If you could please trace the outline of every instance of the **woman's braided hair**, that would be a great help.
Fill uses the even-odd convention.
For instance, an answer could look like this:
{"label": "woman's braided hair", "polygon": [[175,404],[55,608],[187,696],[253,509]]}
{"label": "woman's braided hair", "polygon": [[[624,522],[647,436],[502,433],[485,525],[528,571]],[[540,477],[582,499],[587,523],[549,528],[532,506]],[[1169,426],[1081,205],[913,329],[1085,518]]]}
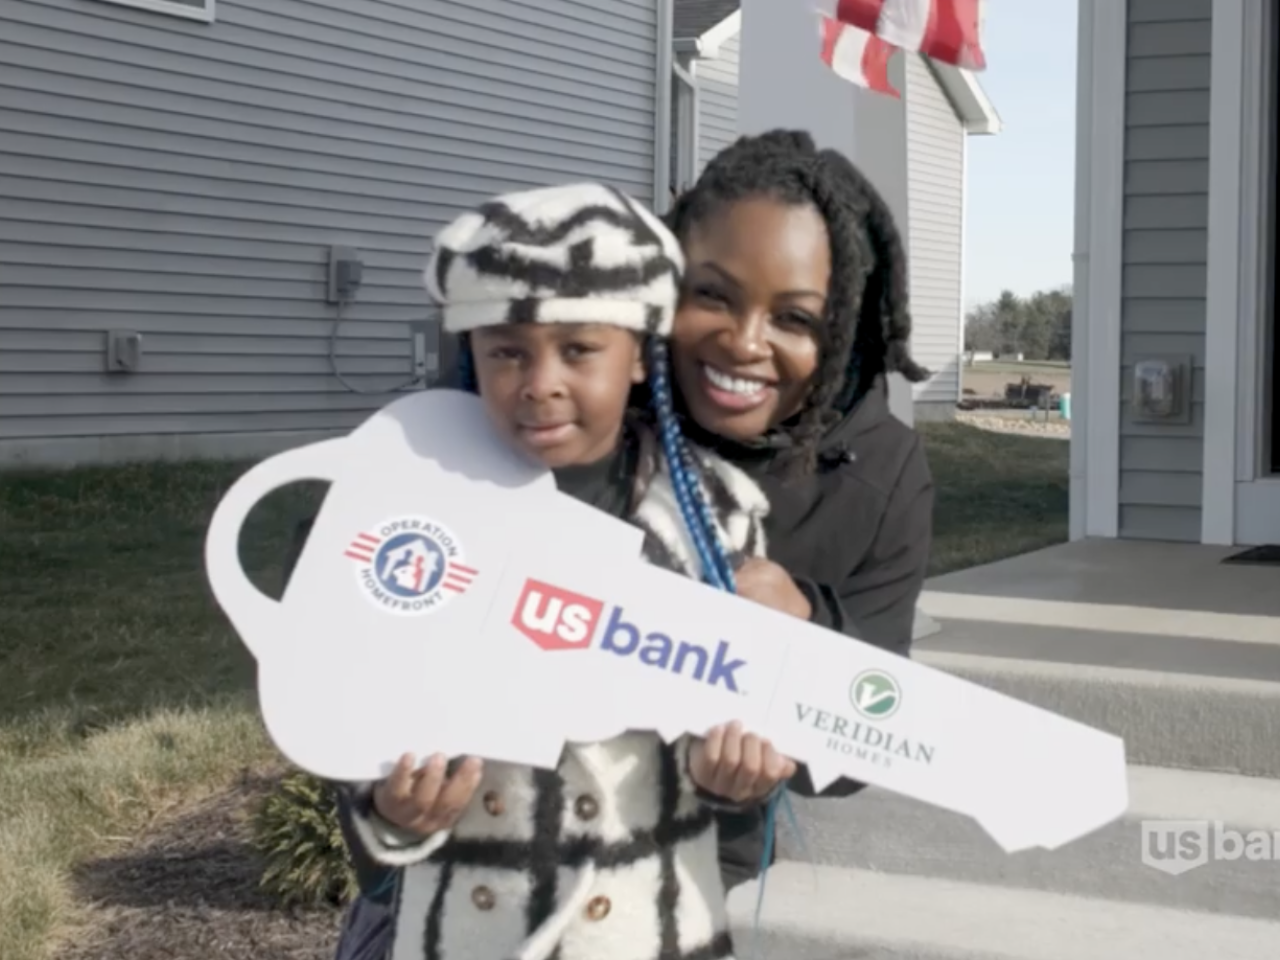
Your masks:
{"label": "woman's braided hair", "polygon": [[837,150],[818,150],[811,136],[803,131],[774,130],[761,135],[742,137],[712,160],[692,189],[680,196],[667,216],[668,225],[683,242],[693,228],[735,201],[764,196],[788,204],[814,206],[826,223],[831,251],[831,272],[824,325],[818,332],[820,362],[811,393],[787,430],[793,442],[788,466],[793,473],[809,473],[815,468],[820,440],[850,404],[867,390],[879,374],[897,372],[913,383],[923,381],[930,375],[910,356],[907,259],[902,240],[887,204],[863,174]]}

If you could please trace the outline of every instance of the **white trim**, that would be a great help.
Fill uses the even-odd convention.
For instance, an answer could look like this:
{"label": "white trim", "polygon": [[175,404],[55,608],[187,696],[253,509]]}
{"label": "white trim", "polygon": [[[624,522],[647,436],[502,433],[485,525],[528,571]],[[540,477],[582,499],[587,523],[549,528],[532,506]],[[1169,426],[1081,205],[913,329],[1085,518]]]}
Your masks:
{"label": "white trim", "polygon": [[957,310],[958,314],[957,346],[956,405],[963,401],[965,316],[965,280],[968,215],[968,137],[961,137],[960,232],[959,257],[959,276]]}
{"label": "white trim", "polygon": [[692,132],[690,148],[691,154],[690,164],[691,174],[691,183],[695,183],[701,173],[701,152],[702,104],[700,86],[701,79],[698,65],[699,61],[695,58],[690,61],[689,68],[689,73],[693,81],[691,104],[691,126]]}
{"label": "white trim", "polygon": [[699,49],[699,56],[713,58],[717,55],[721,45],[739,34],[741,27],[742,16],[741,5],[739,8],[698,37]]}
{"label": "white trim", "polygon": [[202,6],[191,6],[166,0],[97,0],[103,2],[205,23],[213,23],[216,18],[216,0],[203,0]]}
{"label": "white trim", "polygon": [[1248,0],[1212,0],[1208,246],[1205,343],[1205,396],[1201,542],[1209,544],[1231,545],[1235,541],[1236,384],[1241,302],[1243,210],[1242,182],[1246,29]]}
{"label": "white trim", "polygon": [[1244,545],[1280,542],[1280,478],[1267,475],[1269,464],[1263,463],[1266,399],[1265,378],[1269,355],[1265,326],[1272,308],[1269,287],[1271,280],[1267,211],[1273,209],[1271,122],[1276,108],[1272,101],[1271,72],[1276,68],[1272,18],[1277,14],[1273,5],[1249,4],[1245,12],[1242,58],[1242,135],[1241,139],[1239,313],[1237,319],[1238,348],[1236,360],[1235,433],[1237,441],[1234,489],[1234,543]]}
{"label": "white trim", "polygon": [[[1091,120],[1093,1],[1082,0],[1078,6],[1077,45],[1074,242],[1073,257],[1073,297],[1076,304],[1087,305],[1089,292],[1088,275],[1088,244],[1092,147]],[[1087,364],[1089,336],[1086,309],[1074,309],[1072,317],[1071,392],[1072,396],[1072,426],[1069,443],[1069,540],[1075,541],[1086,537],[1087,499],[1086,495],[1088,402],[1087,385],[1089,378]]]}
{"label": "white trim", "polygon": [[954,66],[922,57],[951,103],[966,132],[971,135],[994,135],[1002,131],[1002,121],[974,73]]}
{"label": "white trim", "polygon": [[654,186],[653,209],[660,217],[670,208],[672,133],[672,86],[674,59],[673,26],[674,0],[657,0],[657,42],[655,79],[654,158]]}
{"label": "white trim", "polygon": [[1242,58],[1240,213],[1240,301],[1237,319],[1236,396],[1236,481],[1251,482],[1259,477],[1262,423],[1261,409],[1265,348],[1263,324],[1267,298],[1263,286],[1267,281],[1265,240],[1266,222],[1263,212],[1269,191],[1264,184],[1269,153],[1266,122],[1269,96],[1266,58],[1270,24],[1263,4],[1250,4],[1246,6]]}
{"label": "white trim", "polygon": [[678,54],[678,60],[683,62],[673,64],[673,74],[679,85],[676,96],[675,139],[676,170],[674,187],[678,192],[686,185],[692,185],[696,177],[698,145],[698,113],[697,106],[698,96],[697,83],[692,56],[688,54]]}
{"label": "white trim", "polygon": [[1073,312],[1071,498],[1071,538],[1087,537],[1116,538],[1119,526],[1119,465],[1123,206],[1125,120],[1124,105],[1127,35],[1127,0],[1081,0],[1079,9],[1078,80],[1077,211],[1074,289],[1076,303],[1085,309]]}

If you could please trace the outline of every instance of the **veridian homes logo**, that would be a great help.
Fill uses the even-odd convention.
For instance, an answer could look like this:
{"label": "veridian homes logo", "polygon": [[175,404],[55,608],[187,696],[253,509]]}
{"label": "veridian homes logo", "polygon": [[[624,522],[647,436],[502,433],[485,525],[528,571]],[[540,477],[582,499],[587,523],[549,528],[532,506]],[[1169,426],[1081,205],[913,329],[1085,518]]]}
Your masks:
{"label": "veridian homes logo", "polygon": [[815,705],[797,702],[795,718],[800,725],[810,728],[825,739],[825,747],[833,752],[879,766],[889,767],[898,762],[932,765],[936,750],[935,745],[916,740],[889,721],[898,713],[903,697],[901,686],[894,676],[882,670],[870,669],[857,674],[849,685],[847,696],[856,716],[845,716]]}
{"label": "veridian homes logo", "polygon": [[872,720],[884,720],[896,713],[901,702],[901,690],[896,680],[890,674],[877,670],[867,670],[855,677],[851,684],[849,694],[851,703],[856,711],[865,718]]}

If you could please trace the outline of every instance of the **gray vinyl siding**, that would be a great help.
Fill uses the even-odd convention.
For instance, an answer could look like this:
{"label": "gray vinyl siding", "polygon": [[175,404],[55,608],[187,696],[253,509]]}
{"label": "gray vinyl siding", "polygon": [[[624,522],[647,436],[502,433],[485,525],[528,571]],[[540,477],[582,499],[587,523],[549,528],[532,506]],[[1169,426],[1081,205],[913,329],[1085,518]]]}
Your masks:
{"label": "gray vinyl siding", "polygon": [[957,114],[922,57],[907,56],[905,74],[907,125],[908,227],[910,295],[913,327],[911,348],[916,359],[934,374],[931,379],[915,388],[916,403],[954,404],[960,399],[961,299],[963,233],[965,132]]}
{"label": "gray vinyl siding", "polygon": [[[39,457],[41,443],[111,460],[113,445],[146,455],[180,443],[174,437],[242,437],[246,450],[266,436],[295,437],[349,429],[391,396],[348,393],[331,374],[326,354],[335,311],[323,298],[329,246],[354,245],[365,261],[364,282],[339,341],[342,372],[366,389],[388,390],[411,373],[407,323],[431,315],[420,273],[434,231],[469,205],[496,193],[589,177],[615,184],[648,204],[653,198],[657,0],[313,0],[219,0],[217,23],[204,24],[93,0],[4,0],[0,5],[0,461]],[[143,369],[129,376],[104,373],[104,333],[113,328],[143,333]]]}
{"label": "gray vinyl siding", "polygon": [[699,92],[699,135],[698,172],[723,149],[738,139],[739,36],[734,36],[721,45],[715,58],[696,61]]}
{"label": "gray vinyl siding", "polygon": [[[1211,24],[1211,0],[1129,0],[1125,114],[1126,133],[1124,187],[1119,512],[1120,537],[1196,542],[1200,541],[1203,451]],[[1133,365],[1147,356],[1191,355],[1193,415],[1190,425],[1135,424],[1130,411]]]}

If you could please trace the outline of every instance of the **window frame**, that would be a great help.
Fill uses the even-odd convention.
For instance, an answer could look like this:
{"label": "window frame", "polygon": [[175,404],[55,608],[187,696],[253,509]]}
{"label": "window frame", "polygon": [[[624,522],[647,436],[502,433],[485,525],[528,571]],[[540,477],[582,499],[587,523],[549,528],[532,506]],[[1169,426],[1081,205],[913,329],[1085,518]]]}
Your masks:
{"label": "window frame", "polygon": [[153,13],[204,23],[213,23],[216,19],[216,0],[202,0],[201,6],[197,7],[172,0],[97,0],[97,1],[141,10]]}

